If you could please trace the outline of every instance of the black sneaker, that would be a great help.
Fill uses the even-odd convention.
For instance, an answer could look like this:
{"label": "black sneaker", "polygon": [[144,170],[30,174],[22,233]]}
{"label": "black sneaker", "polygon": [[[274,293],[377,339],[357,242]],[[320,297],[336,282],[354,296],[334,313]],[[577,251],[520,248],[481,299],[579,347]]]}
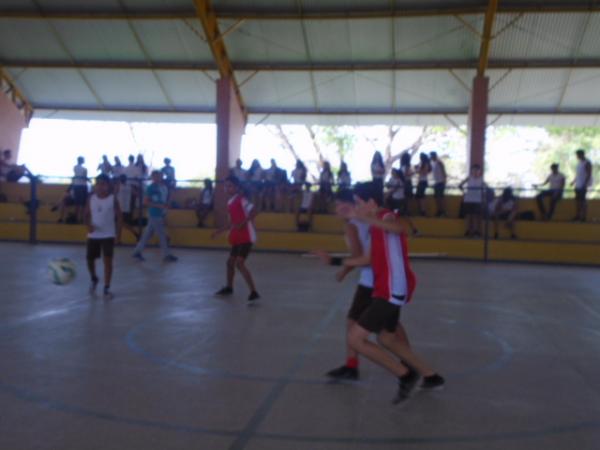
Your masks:
{"label": "black sneaker", "polygon": [[221,288],[220,290],[215,293],[215,295],[222,296],[226,295],[230,295],[233,293],[233,289],[230,287],[226,287],[228,286]]}
{"label": "black sneaker", "polygon": [[260,296],[257,291],[252,291],[249,296],[248,299],[248,301],[252,301],[256,300],[260,298]]}
{"label": "black sneaker", "polygon": [[343,380],[341,379],[350,380],[359,380],[359,372],[358,368],[350,367],[344,365],[326,373],[326,377],[327,376],[334,379]]}
{"label": "black sneaker", "polygon": [[424,377],[419,389],[426,390],[438,390],[443,388],[445,384],[445,379],[437,373],[430,376]]}
{"label": "black sneaker", "polygon": [[407,374],[399,378],[399,386],[398,391],[396,396],[391,403],[398,404],[407,400],[410,396],[412,392],[415,388],[419,379],[419,373],[413,370],[409,370]]}

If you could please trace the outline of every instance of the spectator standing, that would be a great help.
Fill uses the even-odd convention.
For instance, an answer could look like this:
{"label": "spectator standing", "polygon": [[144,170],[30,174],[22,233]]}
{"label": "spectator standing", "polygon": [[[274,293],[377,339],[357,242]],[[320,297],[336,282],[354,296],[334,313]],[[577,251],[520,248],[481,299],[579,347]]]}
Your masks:
{"label": "spectator standing", "polygon": [[172,194],[175,189],[176,185],[175,168],[171,166],[171,158],[164,158],[163,163],[164,161],[164,166],[161,170],[164,178],[164,182],[168,190],[168,197],[171,201]]}
{"label": "spectator standing", "polygon": [[77,223],[82,223],[84,211],[87,202],[88,190],[87,170],[84,166],[85,161],[84,157],[80,156],[77,159],[77,163],[73,168],[72,188],[73,198],[73,203],[75,207],[75,215]]}
{"label": "spectator standing", "polygon": [[276,163],[275,159],[270,159],[270,167],[264,171],[264,188],[263,205],[263,209],[273,211],[276,209],[276,179],[278,174],[279,168]]}
{"label": "spectator standing", "polygon": [[238,179],[241,183],[245,183],[247,179],[247,172],[242,166],[243,164],[241,159],[237,159],[234,167],[230,169],[230,175],[233,176]]}
{"label": "spectator standing", "polygon": [[118,156],[114,156],[114,163],[112,167],[112,175],[114,180],[118,183],[119,180],[121,175],[125,173],[125,168],[122,164],[120,159]]}
{"label": "spectator standing", "polygon": [[294,212],[296,209],[296,205],[301,195],[303,186],[306,181],[307,175],[307,170],[304,164],[301,160],[297,160],[295,167],[291,174],[292,180],[292,185],[290,191],[290,212]]}
{"label": "spectator standing", "polygon": [[576,214],[573,220],[574,221],[586,222],[587,206],[586,197],[587,191],[592,185],[592,166],[590,161],[585,156],[585,152],[582,148],[576,151],[578,162],[576,169],[576,174],[575,178],[571,184],[575,187],[576,203]]}
{"label": "spectator standing", "polygon": [[303,232],[309,231],[312,226],[312,221],[314,210],[314,194],[312,191],[312,187],[311,183],[304,183],[304,189],[302,192],[302,197],[300,205],[296,214],[296,218],[297,230]]}
{"label": "spectator standing", "polygon": [[[263,185],[264,177],[264,172],[258,160],[254,159],[248,172],[248,180],[250,184],[252,199],[252,203],[260,208],[262,202],[262,198],[264,183]],[[241,187],[243,188],[243,184]]]}
{"label": "spectator standing", "polygon": [[[122,226],[135,236],[136,242],[141,237],[134,227],[134,220],[132,212],[133,211],[132,204],[132,187],[128,182],[126,174],[121,174],[115,185],[115,195],[120,207],[122,218]],[[120,242],[120,235],[119,240]]]}
{"label": "spectator standing", "polygon": [[145,181],[148,176],[148,167],[145,162],[144,157],[142,154],[138,154],[136,161],[136,165],[140,174],[140,178],[141,178]]}
{"label": "spectator standing", "polygon": [[432,169],[434,184],[434,197],[437,209],[436,213],[436,217],[446,217],[445,198],[445,191],[447,179],[447,175],[444,163],[438,158],[437,152],[434,151],[430,153],[430,158],[432,165]]}
{"label": "spectator standing", "polygon": [[380,192],[383,193],[385,175],[386,171],[385,166],[381,152],[376,151],[372,157],[371,166],[371,171],[372,179],[377,189],[380,189]]}
{"label": "spectator standing", "polygon": [[[534,185],[534,189],[549,184],[549,189],[541,191],[536,197],[537,204],[542,218],[542,220],[551,220],[553,216],[557,203],[562,199],[566,180],[565,176],[559,170],[559,165],[555,163],[550,166],[551,172],[543,183],[539,185]],[[547,214],[544,205],[544,197],[550,197],[550,203]]]}
{"label": "spectator standing", "polygon": [[128,159],[129,165],[124,169],[124,173],[127,177],[127,181],[131,187],[132,198],[131,202],[132,210],[132,214],[134,213],[135,209],[140,206],[138,203],[138,199],[141,204],[141,195],[142,177],[142,173],[139,167],[135,163],[135,158],[133,155],[129,155]]}
{"label": "spectator standing", "polygon": [[352,179],[346,163],[342,160],[338,174],[337,182],[338,186],[338,192],[348,190],[350,190],[352,185]]}
{"label": "spectator standing", "polygon": [[321,173],[319,179],[319,211],[325,214],[328,210],[329,205],[333,198],[332,186],[334,181],[334,176],[332,172],[330,164],[328,161],[324,161]]}
{"label": "spectator standing", "polygon": [[413,196],[413,187],[412,178],[414,174],[411,165],[411,155],[407,152],[403,152],[400,158],[400,170],[403,176],[404,189],[405,193],[405,210],[400,212],[404,215],[409,215],[409,203]]}
{"label": "spectator standing", "polygon": [[432,170],[431,164],[429,158],[426,153],[420,153],[420,161],[419,165],[415,168],[418,175],[418,183],[416,193],[416,198],[418,203],[419,213],[422,216],[426,216],[425,194],[428,186],[428,177]]}
{"label": "spectator standing", "polygon": [[105,175],[109,177],[112,175],[112,166],[109,161],[107,156],[103,154],[101,163],[98,166],[97,170],[100,174]]}
{"label": "spectator standing", "polygon": [[[459,187],[464,193],[463,202],[466,221],[466,228],[465,236],[470,237],[477,237],[481,236],[482,203],[483,203],[485,185],[483,179],[481,167],[476,164],[471,167],[470,175],[460,183]],[[466,192],[464,190],[466,184]]]}
{"label": "spectator standing", "polygon": [[204,223],[209,213],[213,210],[214,206],[214,193],[213,184],[210,179],[204,179],[204,188],[200,195],[200,199],[198,205],[196,209],[196,214],[198,221],[197,227],[204,227]]}

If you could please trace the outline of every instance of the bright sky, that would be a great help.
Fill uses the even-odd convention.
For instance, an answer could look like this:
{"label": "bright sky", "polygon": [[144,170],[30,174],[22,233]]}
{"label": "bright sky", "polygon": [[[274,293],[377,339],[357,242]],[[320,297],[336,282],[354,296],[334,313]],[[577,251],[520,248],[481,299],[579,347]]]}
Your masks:
{"label": "bright sky", "polygon": [[[104,121],[77,121],[46,119],[34,119],[23,134],[18,162],[25,164],[35,173],[51,176],[61,176],[70,177],[78,156],[84,156],[89,173],[94,174],[103,154],[109,155],[111,162],[116,155],[126,164],[128,154],[142,153],[148,165],[154,168],[162,168],[164,157],[171,157],[178,179],[201,179],[214,176],[216,139],[216,128],[213,124],[132,123]],[[517,133],[508,133],[488,140],[487,169],[486,177],[490,183],[503,185],[509,182],[514,185],[528,186],[541,180],[530,170],[534,156],[532,150],[549,138],[543,128],[517,128]],[[275,158],[280,166],[291,172],[295,161],[291,153],[280,146],[280,140],[263,126],[248,125],[243,141],[241,155],[246,169],[254,158],[258,159],[263,167],[268,167],[271,158]],[[364,180],[370,177],[370,161],[376,145],[383,141],[388,127],[376,126],[361,129],[352,152],[346,158],[354,180]],[[454,179],[462,179],[466,161],[465,138],[456,130],[450,142],[430,144],[424,151],[436,150],[446,160],[448,169]],[[300,157],[310,164],[310,159],[315,159],[312,143],[304,126],[291,126],[284,127]],[[411,145],[420,133],[420,127],[404,127],[394,142],[393,154]],[[323,148],[324,152],[335,168],[340,164],[332,148]]]}

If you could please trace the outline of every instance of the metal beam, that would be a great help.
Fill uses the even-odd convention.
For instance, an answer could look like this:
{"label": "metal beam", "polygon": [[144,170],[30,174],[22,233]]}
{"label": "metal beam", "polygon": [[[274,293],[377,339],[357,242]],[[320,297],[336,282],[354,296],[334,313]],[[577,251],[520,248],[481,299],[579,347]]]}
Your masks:
{"label": "metal beam", "polygon": [[[387,8],[373,10],[359,9],[333,9],[322,11],[316,11],[304,10],[300,12],[296,10],[280,11],[269,10],[214,9],[219,19],[248,20],[329,20],[395,18],[476,15],[486,13],[486,8],[482,6],[467,6],[440,8],[396,8],[392,10]],[[180,20],[197,18],[196,11],[189,9],[167,9],[146,11],[142,10],[125,12],[116,10],[108,10],[104,9],[83,11],[79,10],[47,10],[42,13],[26,9],[0,9],[0,18],[35,20],[41,19],[74,20]],[[566,2],[562,4],[546,5],[533,3],[519,6],[502,6],[498,7],[498,13],[516,14],[523,13],[573,13],[600,12],[600,4],[588,2]]]}
{"label": "metal beam", "polygon": [[[247,113],[261,115],[306,115],[319,116],[340,115],[344,116],[355,115],[359,116],[394,115],[411,115],[415,116],[432,115],[467,115],[469,111],[465,108],[451,108],[431,110],[417,109],[405,109],[393,110],[388,108],[346,109],[322,107],[318,110],[302,108],[269,108],[265,107],[255,108],[249,107]],[[43,110],[81,112],[99,112],[103,113],[110,112],[132,113],[183,114],[212,114],[216,112],[213,107],[197,108],[177,108],[173,109],[123,106],[107,106],[101,109],[93,106],[87,107],[76,106],[67,104],[56,104],[34,103],[34,108],[39,111]],[[500,115],[523,115],[540,116],[544,115],[559,116],[577,116],[600,115],[600,108],[581,108],[566,109],[558,112],[554,109],[507,109],[499,108],[489,110],[489,114]]]}
{"label": "metal beam", "polygon": [[28,125],[34,113],[34,109],[25,95],[20,90],[10,75],[0,65],[0,86],[2,93],[8,97],[24,116],[26,120],[26,124]]}
{"label": "metal beam", "polygon": [[484,76],[488,65],[490,43],[492,39],[492,32],[498,7],[498,0],[489,0],[489,2],[485,17],[483,32],[480,49],[477,76]]}
{"label": "metal beam", "polygon": [[247,113],[239,86],[236,80],[233,67],[229,59],[227,52],[218,23],[216,15],[210,0],[194,0],[197,16],[201,23],[208,43],[212,53],[219,72],[222,78],[228,78],[231,80],[236,97],[245,119],[247,118]]}
{"label": "metal beam", "polygon": [[[445,60],[443,61],[390,61],[319,63],[258,62],[246,63],[231,63],[232,69],[236,71],[269,72],[341,71],[377,71],[426,70],[447,70],[478,69],[478,60]],[[151,70],[174,71],[219,71],[217,65],[212,62],[203,62],[193,63],[176,61],[170,62],[122,61],[84,61],[54,60],[5,59],[0,61],[0,66],[9,67],[19,67],[36,69],[87,69],[110,70]],[[600,58],[592,59],[568,59],[488,60],[487,69],[572,69],[600,68]]]}

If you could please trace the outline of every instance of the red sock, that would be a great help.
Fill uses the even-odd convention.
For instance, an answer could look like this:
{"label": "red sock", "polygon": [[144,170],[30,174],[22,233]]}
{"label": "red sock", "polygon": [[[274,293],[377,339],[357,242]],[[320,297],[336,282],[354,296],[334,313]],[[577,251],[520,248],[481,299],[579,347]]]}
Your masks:
{"label": "red sock", "polygon": [[351,358],[347,358],[346,366],[350,368],[358,368],[359,364],[359,362],[358,358],[354,357],[349,357]]}

